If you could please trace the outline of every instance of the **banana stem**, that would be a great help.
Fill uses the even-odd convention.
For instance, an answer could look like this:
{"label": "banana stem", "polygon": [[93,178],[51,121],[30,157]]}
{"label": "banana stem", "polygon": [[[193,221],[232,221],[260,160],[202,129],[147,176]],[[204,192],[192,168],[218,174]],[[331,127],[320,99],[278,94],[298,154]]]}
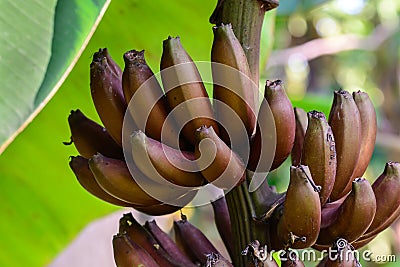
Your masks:
{"label": "banana stem", "polygon": [[[259,81],[259,65],[260,35],[265,13],[267,11],[277,7],[279,4],[279,0],[218,0],[217,6],[210,18],[210,22],[218,25],[231,23],[235,34],[242,46],[246,55],[249,65],[253,81],[258,87]],[[252,241],[257,240],[262,244],[268,241],[267,226],[265,223],[254,220],[256,208],[254,200],[254,196],[249,193],[247,181],[232,190],[226,195],[226,199],[230,216],[234,243],[234,255],[230,255],[234,266],[237,267],[243,267],[248,266],[251,257],[240,254]]]}
{"label": "banana stem", "polygon": [[266,244],[268,240],[267,226],[265,222],[261,221],[256,221],[254,215],[254,210],[253,201],[249,192],[247,183],[246,181],[229,192],[226,197],[231,223],[233,238],[234,254],[230,255],[234,266],[237,267],[242,267],[247,266],[252,259],[250,255],[242,255],[242,251],[254,240],[258,240],[262,244]]}
{"label": "banana stem", "polygon": [[[243,267],[248,265],[250,258],[241,255],[241,251],[251,242],[251,231],[249,222],[252,218],[251,214],[246,207],[246,199],[242,193],[248,190],[245,185],[247,183],[243,183],[243,184],[237,187],[232,190],[226,195],[226,199],[230,216],[233,236],[233,240],[234,254],[230,255],[233,265],[239,267]],[[241,187],[245,187],[243,191]]]}

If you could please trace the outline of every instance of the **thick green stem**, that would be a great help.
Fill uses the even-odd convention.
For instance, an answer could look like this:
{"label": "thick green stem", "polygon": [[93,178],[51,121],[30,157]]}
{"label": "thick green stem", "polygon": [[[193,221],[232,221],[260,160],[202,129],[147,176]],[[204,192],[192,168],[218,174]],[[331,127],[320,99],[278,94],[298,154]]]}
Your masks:
{"label": "thick green stem", "polygon": [[250,223],[252,220],[252,215],[250,211],[247,207],[247,202],[246,198],[242,192],[247,192],[246,182],[232,190],[226,195],[226,199],[228,207],[231,220],[232,231],[233,235],[234,249],[234,255],[230,255],[234,266],[237,267],[246,267],[250,259],[241,255],[241,251],[251,242],[252,238],[251,239],[252,233]]}
{"label": "thick green stem", "polygon": [[[252,79],[258,87],[259,79],[259,66],[260,36],[265,12],[278,6],[280,0],[218,0],[218,3],[210,19],[210,22],[218,25],[222,23],[226,24],[231,23],[235,34],[243,48],[247,58],[252,76]],[[259,240],[261,244],[266,244],[268,237],[267,228],[265,224],[258,222],[254,220],[256,210],[253,205],[258,203],[257,199],[261,199],[255,194],[250,194],[248,187],[248,182],[244,183],[230,191],[226,196],[226,199],[230,215],[231,221],[234,244],[234,255],[231,256],[234,267],[246,267],[249,265],[250,257],[241,255],[241,251],[245,249],[248,244],[255,240]]]}

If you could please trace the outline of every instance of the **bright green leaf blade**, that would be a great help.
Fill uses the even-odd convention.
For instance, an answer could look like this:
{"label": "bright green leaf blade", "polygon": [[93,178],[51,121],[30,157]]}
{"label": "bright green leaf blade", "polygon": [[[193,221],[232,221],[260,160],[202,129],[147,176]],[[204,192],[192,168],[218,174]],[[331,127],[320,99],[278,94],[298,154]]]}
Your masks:
{"label": "bright green leaf blade", "polygon": [[[0,9],[0,18],[6,30],[1,33],[8,46],[0,52],[0,77],[8,77],[0,91],[0,115],[5,126],[0,129],[0,155],[12,141],[41,110],[59,88],[66,77],[72,69],[109,4],[110,0],[92,0],[88,1],[68,0],[48,1],[15,1],[5,2],[0,5],[8,5]],[[25,23],[16,31],[12,28],[21,24],[18,23]],[[8,38],[11,31],[15,38]],[[19,57],[13,58],[14,52]]]}
{"label": "bright green leaf blade", "polygon": [[[54,13],[57,0],[36,1],[14,0],[4,0],[0,2],[0,41],[1,45],[0,54],[0,75],[1,79],[0,96],[0,117],[2,120],[2,127],[0,127],[0,145],[7,141],[24,122],[29,116],[34,108],[34,100],[38,89],[43,80],[51,54],[51,46],[53,33]],[[2,147],[0,147],[1,154]]]}
{"label": "bright green leaf blade", "polygon": [[52,55],[47,70],[45,78],[35,98],[35,106],[40,105],[49,95],[53,95],[52,91],[59,81],[63,82],[68,74],[67,68],[72,68],[76,62],[78,57],[81,53],[92,35],[92,31],[96,28],[100,18],[102,18],[104,12],[109,3],[107,0],[98,1],[94,0],[89,1],[69,0],[60,0],[56,8],[56,13],[54,25],[55,31],[52,48]]}
{"label": "bright green leaf blade", "polygon": [[97,119],[90,96],[89,79],[89,66],[93,53],[101,47],[108,47],[111,54],[118,63],[122,64],[122,54],[131,49],[145,49],[147,60],[155,72],[159,70],[159,63],[162,47],[162,40],[170,36],[180,35],[183,45],[195,60],[209,60],[212,40],[212,26],[208,22],[208,18],[215,6],[213,2],[174,0],[167,3],[159,1],[144,1],[121,0],[113,1],[85,50],[71,73],[59,91],[32,123],[23,131],[0,157],[0,213],[5,214],[0,221],[0,266],[12,267],[17,266],[46,266],[86,224],[96,218],[112,211],[114,207],[96,199],[79,186],[68,166],[68,156],[76,154],[75,148],[62,146],[62,141],[69,141],[69,133],[67,117],[71,109],[79,108],[89,117]]}

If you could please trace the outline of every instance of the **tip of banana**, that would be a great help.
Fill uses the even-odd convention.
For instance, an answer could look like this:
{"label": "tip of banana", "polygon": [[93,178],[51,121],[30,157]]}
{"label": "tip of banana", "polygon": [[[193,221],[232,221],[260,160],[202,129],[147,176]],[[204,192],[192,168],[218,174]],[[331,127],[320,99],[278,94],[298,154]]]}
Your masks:
{"label": "tip of banana", "polygon": [[400,163],[398,162],[390,161],[388,162],[387,162],[385,166],[384,173],[388,175],[393,175],[400,176]]}
{"label": "tip of banana", "polygon": [[89,160],[89,164],[91,164],[99,162],[103,160],[104,158],[104,156],[98,152],[92,156]]}
{"label": "tip of banana", "polygon": [[283,84],[283,81],[281,80],[274,80],[276,81],[267,80],[266,83],[265,87],[271,90],[279,90],[284,88],[282,88]]}
{"label": "tip of banana", "polygon": [[354,183],[360,183],[366,181],[366,179],[362,177],[360,177],[356,178],[353,182]]}
{"label": "tip of banana", "polygon": [[314,111],[310,111],[308,114],[309,117],[311,118],[322,119],[326,119],[326,118],[323,112],[318,112],[320,111],[312,110]]}
{"label": "tip of banana", "polygon": [[221,23],[212,27],[213,31],[215,32],[220,29],[227,30],[232,30],[232,25],[231,23],[223,24],[225,23]]}
{"label": "tip of banana", "polygon": [[168,36],[167,39],[166,38],[163,42],[163,44],[171,43],[169,42],[175,41],[180,42],[180,36],[172,37],[174,36]]}
{"label": "tip of banana", "polygon": [[99,50],[93,54],[93,61],[98,61],[102,59],[100,58],[106,57],[108,54],[108,49],[106,48],[99,48]]}
{"label": "tip of banana", "polygon": [[124,53],[123,57],[126,64],[130,63],[131,64],[145,64],[144,54],[145,50],[131,50],[125,53]]}
{"label": "tip of banana", "polygon": [[131,136],[131,142],[132,146],[139,144],[144,144],[145,142],[146,137],[145,133],[140,130],[133,132]]}
{"label": "tip of banana", "polygon": [[87,117],[78,109],[74,110],[71,110],[69,116],[68,115],[68,120],[71,124],[72,121],[76,121],[76,122],[80,121],[85,118]]}
{"label": "tip of banana", "polygon": [[208,126],[204,125],[195,130],[197,131],[195,133],[195,138],[198,140],[202,140],[208,137],[213,134],[215,134],[215,132],[212,126]]}
{"label": "tip of banana", "polygon": [[335,94],[333,95],[338,96],[342,96],[346,98],[347,98],[351,97],[350,93],[348,91],[344,90],[341,88],[333,93]]}
{"label": "tip of banana", "polygon": [[70,160],[69,163],[70,168],[74,171],[87,164],[88,164],[88,160],[85,158],[79,155],[77,156],[70,156],[69,159]]}
{"label": "tip of banana", "polygon": [[81,109],[75,109],[77,110],[72,110],[70,111],[70,115],[74,115],[76,113],[83,113],[79,110]]}

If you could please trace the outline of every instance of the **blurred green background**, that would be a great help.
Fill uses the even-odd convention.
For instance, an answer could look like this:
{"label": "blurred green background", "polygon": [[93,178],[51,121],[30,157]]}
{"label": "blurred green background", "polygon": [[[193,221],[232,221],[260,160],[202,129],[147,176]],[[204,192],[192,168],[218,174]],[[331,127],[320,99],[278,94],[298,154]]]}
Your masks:
{"label": "blurred green background", "polygon": [[[154,71],[158,72],[163,40],[169,36],[180,36],[183,44],[194,60],[209,60],[212,41],[211,24],[207,21],[217,1],[189,1],[185,0],[153,1],[124,0],[112,1],[92,37],[70,73],[69,69],[94,24],[100,20],[105,1],[73,1],[61,0],[38,3],[34,1],[3,1],[0,6],[0,38],[9,42],[2,42],[1,62],[0,113],[5,131],[0,132],[2,142],[11,135],[30,114],[47,103],[46,98],[54,93],[63,75],[69,74],[62,86],[44,108],[0,156],[0,266],[44,266],[50,263],[88,223],[118,209],[92,197],[79,186],[68,166],[68,157],[77,153],[72,146],[66,147],[61,142],[70,140],[67,119],[70,110],[79,108],[92,119],[99,121],[90,97],[89,82],[89,66],[92,54],[101,47],[107,47],[115,60],[123,67],[122,54],[131,49],[146,49],[146,59]],[[349,91],[362,90],[369,93],[378,112],[379,130],[376,149],[366,176],[371,182],[381,173],[387,160],[400,161],[400,33],[399,28],[400,0],[330,0],[285,0],[276,11],[270,13],[263,31],[261,53],[261,80],[280,78],[285,82],[287,91],[295,106],[303,107],[307,111],[315,109],[328,113],[332,101],[333,91],[342,88]],[[30,17],[35,22],[44,17],[50,18],[40,27],[23,28],[25,24],[15,26],[26,39],[25,43],[9,38],[9,32],[15,32],[10,14],[19,5],[46,7],[48,13],[22,12],[17,14],[25,19]],[[400,254],[400,225],[395,223],[392,227],[369,245],[376,255]],[[282,192],[288,184],[288,162],[269,176],[271,182]],[[194,224],[204,228],[211,222],[209,208],[191,211]],[[16,42],[33,54],[35,64],[26,61],[26,56],[15,46]],[[32,69],[40,69],[31,80],[26,77],[33,73]],[[13,60],[14,52],[20,56],[18,60]],[[365,266],[374,266],[378,263],[365,263]],[[386,263],[388,267],[398,263]],[[16,73],[23,70],[26,74]]]}

